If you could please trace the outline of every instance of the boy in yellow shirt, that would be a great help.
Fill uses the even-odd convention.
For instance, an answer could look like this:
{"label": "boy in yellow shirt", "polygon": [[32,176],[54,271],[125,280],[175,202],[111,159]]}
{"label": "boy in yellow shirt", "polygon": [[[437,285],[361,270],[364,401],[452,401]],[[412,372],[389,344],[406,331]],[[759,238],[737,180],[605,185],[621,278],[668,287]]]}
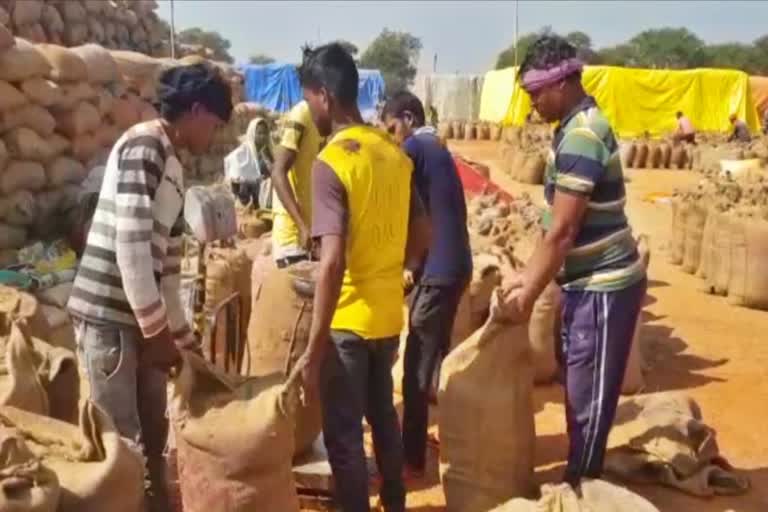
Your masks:
{"label": "boy in yellow shirt", "polygon": [[309,398],[318,390],[323,409],[324,439],[335,479],[336,499],[344,512],[369,511],[368,480],[363,443],[362,418],[366,418],[372,429],[378,467],[382,478],[381,501],[386,512],[403,512],[405,508],[405,491],[402,479],[403,453],[397,414],[393,403],[391,366],[396,356],[403,319],[404,293],[402,279],[405,258],[423,256],[428,245],[428,224],[419,197],[413,190],[411,180],[413,165],[409,158],[384,131],[364,125],[357,106],[358,74],[353,58],[337,43],[305,51],[300,77],[306,99],[319,133],[330,138],[312,167],[313,205],[312,236],[320,242],[321,254],[317,277],[309,347],[299,363]]}

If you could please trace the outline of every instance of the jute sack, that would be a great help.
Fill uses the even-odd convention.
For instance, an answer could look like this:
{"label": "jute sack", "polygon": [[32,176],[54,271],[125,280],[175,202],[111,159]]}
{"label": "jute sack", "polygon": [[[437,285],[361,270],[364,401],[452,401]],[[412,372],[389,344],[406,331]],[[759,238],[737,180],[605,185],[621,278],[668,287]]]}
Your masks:
{"label": "jute sack", "polygon": [[48,38],[43,27],[40,23],[36,23],[32,24],[26,25],[17,28],[16,32],[16,36],[24,39],[33,43],[42,44],[49,43]]}
{"label": "jute sack", "polygon": [[672,149],[670,145],[666,143],[662,143],[660,147],[661,147],[661,156],[660,167],[664,169],[670,168],[671,161],[671,157]]}
{"label": "jute sack", "polygon": [[528,154],[518,176],[518,180],[524,183],[531,184],[542,184],[543,180],[546,162],[539,152]]}
{"label": "jute sack", "polygon": [[533,479],[535,435],[532,398],[533,386],[533,373],[526,325],[505,325],[503,316],[494,303],[489,321],[449,354],[442,363],[438,399],[442,411],[460,411],[460,414],[439,414],[440,448],[440,473],[448,512],[485,512],[515,497],[527,497],[536,493]]}
{"label": "jute sack", "polygon": [[634,166],[635,168],[642,169],[646,168],[648,161],[649,153],[649,149],[648,144],[642,143],[637,146],[637,152],[635,157]]}
{"label": "jute sack", "polygon": [[91,85],[86,82],[63,82],[59,84],[61,96],[55,107],[59,110],[70,110],[76,107],[79,102],[95,99],[97,96],[96,90]]}
{"label": "jute sack", "polygon": [[115,97],[107,88],[99,88],[95,102],[96,105],[102,118],[108,116],[111,112],[114,105]]}
{"label": "jute sack", "polygon": [[[645,387],[645,378],[644,373],[646,369],[646,364],[642,348],[642,337],[641,337],[643,322],[641,309],[638,313],[634,332],[622,383],[621,392],[624,395],[632,395],[641,392]],[[647,271],[650,259],[650,249],[647,235],[639,235],[637,242],[637,248],[640,259],[643,263],[645,270]]]}
{"label": "jute sack", "polygon": [[114,99],[111,111],[109,116],[114,123],[122,129],[126,129],[139,122],[141,114],[140,105],[140,101],[138,97],[134,95],[126,95],[126,97],[119,97]]}
{"label": "jute sack", "polygon": [[7,196],[18,190],[38,190],[44,188],[46,181],[44,167],[39,162],[11,160],[7,165],[5,171],[0,174],[0,191]]}
{"label": "jute sack", "polygon": [[438,137],[442,140],[447,140],[453,137],[452,127],[450,123],[445,121],[440,121],[437,128],[438,132]]}
{"label": "jute sack", "polygon": [[138,512],[142,510],[144,495],[144,474],[142,458],[128,447],[117,432],[111,418],[88,400],[81,409],[78,426],[11,407],[0,408],[0,419],[4,425],[14,428],[23,436],[28,447],[48,467],[57,474],[62,491],[57,512],[103,512],[105,508],[112,512]]}
{"label": "jute sack", "polygon": [[676,265],[681,265],[683,261],[685,242],[685,228],[687,221],[687,217],[690,207],[681,197],[677,196],[672,198],[671,202],[672,214],[672,220],[671,237],[669,245],[668,259],[669,263]]}
{"label": "jute sack", "polygon": [[631,168],[633,165],[637,151],[637,148],[635,144],[630,142],[623,142],[619,144],[621,161],[624,168]]}
{"label": "jute sack", "polygon": [[501,125],[496,123],[492,123],[490,126],[489,136],[490,140],[495,141],[499,141],[501,138],[502,129]]}
{"label": "jute sack", "polygon": [[685,146],[681,144],[679,144],[673,148],[671,152],[670,164],[670,168],[681,169],[681,170],[685,168],[688,162],[688,158]]}
{"label": "jute sack", "polygon": [[48,163],[45,170],[49,185],[56,187],[66,184],[77,184],[83,181],[86,176],[87,172],[82,163],[70,157],[60,156]]}
{"label": "jute sack", "polygon": [[[37,46],[37,50],[43,57],[48,64],[47,78],[57,81],[83,81],[87,80],[87,70],[83,61],[76,53],[65,47],[51,44],[42,44]],[[64,2],[68,4],[77,2]]]}
{"label": "jute sack", "polygon": [[83,163],[87,163],[89,161],[98,153],[101,148],[99,138],[92,133],[84,133],[72,139],[72,156]]}
{"label": "jute sack", "polygon": [[54,472],[42,464],[30,450],[21,434],[12,428],[0,427],[0,458],[2,465],[0,472],[0,510],[4,512],[56,512],[59,503],[60,491],[58,478]]}
{"label": "jute sack", "polygon": [[44,3],[42,0],[24,0],[22,1],[18,1],[13,4],[12,14],[12,18],[15,26],[18,27],[25,25],[37,23],[40,21],[42,11]]}
{"label": "jute sack", "polygon": [[27,160],[44,164],[50,161],[53,156],[52,150],[46,141],[34,131],[25,127],[19,127],[13,129],[4,136],[5,143],[10,158],[18,160]]}
{"label": "jute sack", "polygon": [[225,374],[193,354],[184,353],[182,369],[172,386],[171,413],[178,453],[179,476],[184,511],[189,512],[209,512],[215,510],[231,512],[251,512],[256,510],[290,512],[300,510],[292,473],[295,411],[299,404],[299,381],[297,373],[285,383],[281,374],[245,379]]}
{"label": "jute sack", "polygon": [[660,146],[655,143],[649,144],[649,154],[647,163],[647,167],[651,169],[659,169],[661,165],[662,159],[662,151]]}
{"label": "jute sack", "polygon": [[[257,376],[280,374],[285,378],[289,375],[298,359],[307,349],[312,316],[313,294],[302,290],[302,286],[313,289],[315,264],[308,262],[299,263],[284,269],[278,269],[270,258],[261,258],[254,263],[251,284],[253,288],[251,317],[248,329],[248,341],[251,357],[250,374]],[[297,411],[295,441],[296,456],[309,448],[320,433],[321,427],[321,414],[319,403],[315,402],[306,407],[300,407]]]}
{"label": "jute sack", "polygon": [[18,226],[14,226],[1,222],[0,223],[0,250],[19,249],[26,243],[27,237],[27,231],[25,228]]}
{"label": "jute sack", "polygon": [[53,155],[58,156],[62,154],[71,150],[72,145],[70,141],[66,138],[59,134],[54,133],[47,139]]}
{"label": "jute sack", "polygon": [[9,157],[7,149],[5,143],[0,138],[0,170],[4,169]]}
{"label": "jute sack", "polygon": [[452,121],[451,126],[454,139],[464,139],[464,124],[459,121]]}
{"label": "jute sack", "polygon": [[715,237],[715,247],[716,261],[713,278],[713,290],[715,294],[722,295],[728,295],[733,266],[732,259],[732,236],[736,228],[735,224],[738,219],[735,216],[732,211],[721,214],[717,226],[718,228]]}
{"label": "jute sack", "polygon": [[44,76],[50,72],[51,67],[44,56],[35,46],[23,39],[15,38],[15,45],[0,52],[0,80],[4,80],[10,82],[15,82],[25,80],[37,76]]}
{"label": "jute sack", "polygon": [[591,480],[583,479],[577,492],[567,484],[545,484],[541,489],[541,498],[537,501],[516,498],[501,506],[494,509],[490,512],[660,512],[657,508],[644,498],[626,489],[602,480]]}
{"label": "jute sack", "polygon": [[548,384],[555,378],[557,370],[556,351],[556,345],[560,339],[559,330],[561,309],[562,305],[561,290],[555,282],[549,284],[534,304],[528,327],[528,335],[530,342],[534,373],[534,383],[539,384]]}
{"label": "jute sack", "polygon": [[469,306],[471,322],[475,329],[483,325],[486,321],[494,289],[501,284],[502,276],[501,272],[502,262],[500,258],[496,255],[488,253],[474,255],[473,274],[468,290],[470,306]]}
{"label": "jute sack", "polygon": [[57,123],[54,118],[45,107],[30,103],[13,110],[9,110],[4,112],[0,112],[0,130],[7,131],[14,128],[23,127],[31,129],[38,135],[45,137],[51,136]]}
{"label": "jute sack", "polygon": [[95,132],[95,136],[97,139],[100,146],[111,148],[118,139],[119,139],[123,132],[121,129],[114,124],[107,122],[100,125]]}
{"label": "jute sack", "polygon": [[117,64],[109,51],[97,44],[87,44],[70,49],[82,59],[86,66],[88,79],[92,83],[104,84],[116,81],[120,78]]}
{"label": "jute sack", "polygon": [[41,77],[37,77],[23,81],[20,85],[21,90],[31,102],[35,103],[43,107],[49,107],[54,105],[61,101],[61,92],[57,84],[51,81]]}
{"label": "jute sack", "polygon": [[702,236],[701,255],[699,265],[696,271],[696,276],[701,279],[705,279],[712,273],[713,255],[713,238],[715,233],[716,215],[717,211],[709,205],[707,213]]}
{"label": "jute sack", "polygon": [[692,274],[697,271],[700,263],[701,257],[703,236],[707,213],[706,207],[701,200],[691,201],[688,207],[688,213],[686,217],[682,269],[686,273]]}
{"label": "jute sack", "polygon": [[56,120],[56,127],[57,131],[68,137],[73,138],[85,133],[94,131],[101,123],[101,116],[96,106],[89,102],[85,101],[81,101],[73,110],[59,112],[54,110],[54,116]]}
{"label": "jute sack", "polygon": [[732,224],[732,272],[730,278],[728,290],[728,302],[733,305],[762,309],[768,309],[768,262],[766,258],[768,247],[768,222],[761,219],[736,219]]}
{"label": "jute sack", "polygon": [[54,5],[46,4],[43,8],[40,21],[49,37],[52,35],[59,35],[63,32],[65,27],[64,22],[58,10]]}
{"label": "jute sack", "polygon": [[474,123],[469,122],[464,124],[463,135],[464,140],[474,140],[476,137],[476,127]]}
{"label": "jute sack", "polygon": [[0,80],[0,112],[16,109],[27,103],[27,97],[15,87],[6,81]]}
{"label": "jute sack", "polygon": [[63,19],[68,23],[77,23],[82,22],[86,19],[87,13],[81,2],[77,1],[64,1],[57,4]]}

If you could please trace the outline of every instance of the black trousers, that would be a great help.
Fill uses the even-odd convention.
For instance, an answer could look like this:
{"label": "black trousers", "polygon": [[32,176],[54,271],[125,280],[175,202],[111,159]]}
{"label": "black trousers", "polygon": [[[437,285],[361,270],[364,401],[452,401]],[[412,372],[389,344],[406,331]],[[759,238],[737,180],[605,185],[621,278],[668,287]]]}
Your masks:
{"label": "black trousers", "polygon": [[424,469],[426,462],[426,453],[428,418],[428,402],[430,389],[436,366],[441,362],[450,345],[450,339],[455,317],[461,297],[467,283],[462,279],[454,284],[440,285],[418,284],[412,292],[409,315],[409,331],[404,359],[403,390],[404,409],[403,420],[403,443],[405,462],[414,469]]}

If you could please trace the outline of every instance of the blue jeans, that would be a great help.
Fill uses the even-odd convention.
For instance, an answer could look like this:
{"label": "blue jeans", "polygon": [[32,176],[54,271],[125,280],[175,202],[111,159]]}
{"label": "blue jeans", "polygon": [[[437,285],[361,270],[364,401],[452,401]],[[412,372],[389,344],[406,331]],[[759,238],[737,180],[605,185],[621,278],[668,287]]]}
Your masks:
{"label": "blue jeans", "polygon": [[397,337],[381,339],[364,339],[351,332],[331,331],[331,342],[321,375],[321,395],[323,410],[323,433],[336,488],[336,500],[342,512],[369,512],[368,477],[363,441],[363,416],[371,427],[377,464],[382,478],[381,501],[386,512],[405,512],[405,489],[402,481],[403,453],[398,417],[394,405],[391,369],[396,356],[399,342]]}
{"label": "blue jeans", "polygon": [[147,510],[154,512],[170,510],[166,482],[164,453],[168,432],[168,421],[166,416],[167,398],[167,374],[152,367],[142,367],[139,363],[139,351],[143,338],[138,329],[119,325],[97,325],[84,321],[75,321],[78,354],[89,381],[91,400],[110,416],[118,431],[128,444],[144,458],[147,481]]}

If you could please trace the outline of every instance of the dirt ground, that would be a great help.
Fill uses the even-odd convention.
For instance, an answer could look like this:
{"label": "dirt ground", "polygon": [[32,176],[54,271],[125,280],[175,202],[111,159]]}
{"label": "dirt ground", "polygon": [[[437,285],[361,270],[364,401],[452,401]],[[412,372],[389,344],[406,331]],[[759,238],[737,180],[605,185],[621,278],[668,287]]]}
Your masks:
{"label": "dirt ground", "polygon": [[[628,172],[632,182],[628,184],[628,212],[635,232],[650,235],[651,249],[649,297],[643,314],[644,325],[641,336],[643,351],[650,365],[645,392],[676,390],[687,392],[701,404],[705,420],[717,430],[720,449],[732,464],[751,479],[752,489],[747,496],[699,499],[656,486],[637,486],[634,490],[651,501],[663,512],[768,512],[768,437],[763,437],[768,426],[768,345],[765,334],[768,330],[768,313],[729,306],[724,299],[698,292],[699,280],[666,262],[666,248],[671,222],[669,205],[644,202],[643,197],[650,193],[670,193],[677,187],[693,183],[698,179],[694,173],[683,171],[648,171],[634,170]],[[541,483],[559,480],[567,448],[561,387],[538,387],[535,392],[537,443],[537,478]],[[451,142],[451,149],[466,158],[489,165],[494,181],[512,193],[529,191],[535,199],[542,198],[541,187],[521,185],[512,181],[500,171],[497,144],[484,141],[466,142]],[[409,488],[408,510],[412,512],[436,512],[444,510],[444,500],[437,472],[437,453],[431,450],[429,475]]]}

